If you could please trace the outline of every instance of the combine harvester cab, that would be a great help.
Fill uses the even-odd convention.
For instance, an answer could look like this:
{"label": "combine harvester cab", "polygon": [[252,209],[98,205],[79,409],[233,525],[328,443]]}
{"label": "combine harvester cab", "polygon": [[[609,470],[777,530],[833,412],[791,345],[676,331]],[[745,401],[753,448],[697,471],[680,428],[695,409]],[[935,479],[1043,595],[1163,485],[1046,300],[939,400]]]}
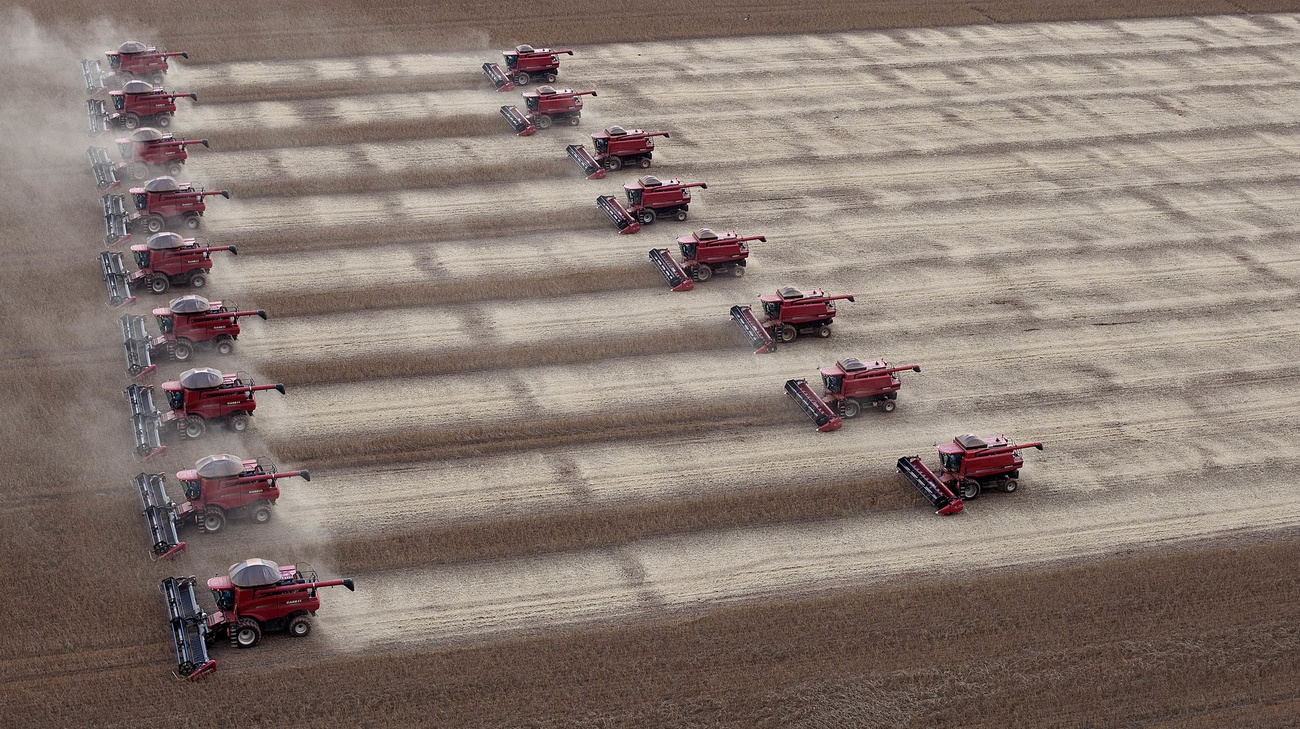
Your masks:
{"label": "combine harvester cab", "polygon": [[278,480],[299,477],[310,483],[310,473],[304,469],[279,473],[273,463],[242,459],[233,455],[221,454],[207,456],[198,460],[194,468],[177,472],[176,477],[182,486],[186,501],[175,509],[175,519],[181,526],[193,522],[201,533],[217,533],[223,529],[227,519],[247,518],[255,524],[262,525],[269,523],[272,517],[272,509],[280,495]]}
{"label": "combine harvester cab", "polygon": [[756,353],[775,352],[777,342],[790,343],[800,334],[814,334],[821,338],[828,338],[831,333],[830,326],[837,312],[834,302],[840,300],[856,301],[854,295],[829,296],[817,288],[806,292],[792,286],[780,289],[773,295],[763,295],[760,299],[765,317],[760,323],[749,306],[732,306],[731,316],[757,349]]}
{"label": "combine harvester cab", "polygon": [[840,429],[842,425],[841,418],[830,408],[826,402],[815,394],[805,379],[791,379],[784,384],[787,395],[799,405],[821,432],[828,432]]}
{"label": "combine harvester cab", "polygon": [[146,286],[155,294],[165,293],[171,286],[187,285],[193,288],[203,288],[212,267],[211,253],[225,251],[237,256],[237,249],[234,245],[199,247],[194,238],[185,238],[175,232],[162,232],[149,237],[145,244],[132,245],[130,249],[138,270],[129,275],[130,284],[137,287]]}
{"label": "combine harvester cab", "polygon": [[246,379],[238,374],[224,374],[217,369],[200,367],[187,370],[176,380],[163,383],[162,387],[170,409],[161,415],[160,421],[162,426],[174,426],[185,438],[194,439],[203,436],[210,422],[224,423],[233,432],[243,432],[256,408],[255,393],[260,391],[275,390],[284,395],[286,387],[281,383],[269,385],[258,385],[251,379]]}
{"label": "combine harvester cab", "polygon": [[107,289],[110,306],[119,307],[135,301],[136,297],[131,294],[122,254],[115,251],[107,251],[100,254],[100,261]]}
{"label": "combine harvester cab", "polygon": [[177,110],[175,99],[187,97],[197,101],[197,95],[191,92],[181,93],[174,93],[140,80],[127,81],[120,90],[110,92],[109,96],[113,109],[107,116],[105,127],[121,127],[132,130],[148,125],[164,129],[170,126],[172,117]]}
{"label": "combine harvester cab", "polygon": [[150,180],[141,187],[131,188],[130,193],[137,211],[126,218],[127,231],[141,230],[154,234],[169,228],[181,228],[196,231],[201,225],[201,217],[206,211],[205,197],[218,195],[229,200],[229,190],[206,191],[189,183],[179,183],[171,176],[161,176]]}
{"label": "combine harvester cab", "polygon": [[193,144],[210,145],[207,139],[190,140],[178,139],[171,133],[165,133],[151,127],[142,127],[132,132],[128,137],[115,139],[122,162],[114,164],[109,159],[106,148],[91,147],[87,152],[100,189],[117,185],[123,178],[138,181],[144,180],[154,174],[176,177],[183,172],[183,166],[188,158],[187,146]]}
{"label": "combine harvester cab", "polygon": [[831,366],[819,370],[824,387],[824,398],[834,411],[846,418],[855,418],[865,407],[873,407],[884,413],[894,412],[896,406],[897,394],[902,385],[897,373],[909,370],[920,374],[921,368],[917,365],[893,367],[880,360],[867,362],[854,358],[846,358]]}
{"label": "combine harvester cab", "polygon": [[[113,75],[116,79],[128,80],[140,77],[155,86],[162,85],[165,73],[169,70],[169,58],[176,57],[188,58],[187,52],[171,52],[136,41],[126,41],[117,50],[104,52]],[[104,86],[104,73],[98,60],[81,62],[88,93],[94,93]]]}
{"label": "combine harvester cab", "polygon": [[755,240],[766,242],[765,236],[740,237],[736,232],[727,232],[720,235],[709,229],[705,228],[695,231],[689,236],[677,238],[677,242],[682,255],[680,264],[673,260],[667,249],[652,249],[649,256],[674,291],[687,291],[693,289],[693,282],[705,282],[717,274],[729,273],[736,278],[743,277],[749,252],[747,243]]}
{"label": "combine harvester cab", "polygon": [[285,631],[293,638],[304,638],[311,633],[310,617],[320,609],[319,590],[340,585],[354,592],[355,586],[353,579],[320,580],[310,568],[299,569],[292,565],[282,566],[265,559],[252,558],[231,566],[227,575],[210,578],[206,583],[215,598],[217,612],[206,614],[195,600],[194,576],[165,578],[161,585],[176,647],[178,674],[191,679],[215,669],[215,662],[208,658],[207,646],[224,634],[234,648],[251,648],[259,643],[265,632]]}
{"label": "combine harvester cab", "polygon": [[663,181],[653,176],[646,175],[632,183],[625,184],[624,189],[628,204],[625,208],[614,196],[599,196],[596,203],[622,233],[634,233],[639,231],[643,225],[651,224],[660,217],[672,217],[680,222],[687,219],[691,197],[690,188],[707,189],[707,182],[685,184],[675,179]]}
{"label": "combine harvester cab", "polygon": [[121,181],[117,175],[117,167],[108,156],[107,149],[102,147],[91,147],[87,149],[87,154],[98,189],[102,190],[116,187]]}
{"label": "combine harvester cab", "polygon": [[135,477],[134,482],[142,504],[142,511],[150,536],[152,557],[156,559],[165,559],[186,552],[186,543],[179,539],[175,503],[167,496],[165,486],[166,475],[162,473],[151,474],[141,473]]}
{"label": "combine harvester cab", "polygon": [[196,577],[169,577],[162,580],[160,587],[168,616],[177,659],[177,673],[181,678],[193,680],[216,669],[216,662],[209,657],[207,649],[211,636],[207,614],[199,606],[194,588]]}
{"label": "combine harvester cab", "polygon": [[134,437],[136,455],[146,461],[166,452],[166,446],[161,444],[162,426],[162,414],[155,405],[153,388],[132,384],[124,391],[128,400]]}
{"label": "combine harvester cab", "polygon": [[963,502],[975,499],[983,490],[996,489],[1011,493],[1018,489],[1019,470],[1023,465],[1023,459],[1018,451],[1027,448],[1043,449],[1043,442],[1014,444],[1004,436],[983,438],[972,434],[956,436],[952,443],[938,446],[940,461],[938,472],[931,470],[922,463],[919,456],[899,458],[898,465],[900,472],[934,504],[940,496],[960,497]]}
{"label": "combine harvester cab", "polygon": [[560,61],[559,56],[563,54],[574,55],[573,50],[566,49],[535,48],[529,45],[519,45],[513,50],[501,52],[507,69],[503,71],[496,63],[485,63],[483,69],[499,91],[507,91],[513,89],[515,85],[525,86],[535,80],[543,80],[550,85],[557,80]]}
{"label": "combine harvester cab", "polygon": [[661,136],[669,139],[669,132],[648,132],[638,129],[627,130],[619,126],[612,126],[600,132],[591,135],[595,156],[580,145],[569,145],[566,149],[568,154],[583,170],[588,179],[604,179],[607,170],[617,170],[625,166],[635,164],[644,169],[651,166],[654,147],[654,137]]}

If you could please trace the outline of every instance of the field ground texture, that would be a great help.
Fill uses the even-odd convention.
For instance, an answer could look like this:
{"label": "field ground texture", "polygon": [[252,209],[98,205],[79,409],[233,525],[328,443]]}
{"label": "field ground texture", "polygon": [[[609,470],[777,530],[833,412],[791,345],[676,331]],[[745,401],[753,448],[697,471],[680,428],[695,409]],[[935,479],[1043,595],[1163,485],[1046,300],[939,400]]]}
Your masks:
{"label": "field ground texture", "polygon": [[[203,236],[240,245],[241,257],[219,261],[209,295],[271,310],[271,320],[250,324],[230,365],[289,385],[288,396],[261,399],[253,432],[174,448],[158,468],[174,472],[205,452],[266,453],[315,479],[285,485],[274,528],[192,538],[190,554],[174,565],[147,564],[130,474],[114,316],[97,309],[95,198],[85,171],[75,75],[55,88],[56,109],[16,102],[5,124],[34,116],[46,130],[39,145],[12,149],[11,268],[4,270],[5,367],[51,397],[17,396],[4,435],[31,471],[6,482],[0,548],[25,574],[0,604],[12,627],[0,648],[1,705],[59,726],[92,712],[108,725],[174,719],[163,696],[205,707],[192,721],[246,719],[217,697],[299,673],[302,693],[324,702],[319,717],[259,705],[256,721],[323,725],[333,713],[464,725],[914,726],[1099,725],[1177,720],[1284,725],[1295,718],[1295,511],[1277,476],[1296,469],[1296,227],[1300,16],[1277,14],[952,27],[584,46],[564,64],[562,85],[598,89],[580,125],[515,139],[494,111],[519,96],[496,93],[471,71],[492,52],[428,49],[379,56],[362,23],[353,57],[286,61],[221,45],[170,80],[201,96],[178,114],[178,131],[215,142],[192,156],[186,176],[234,194],[211,205]],[[173,686],[154,584],[166,572],[211,574],[252,551],[357,578],[358,592],[328,596],[309,646],[269,640],[252,653],[218,650],[219,672],[199,686]],[[662,222],[620,237],[591,205],[634,174],[583,181],[562,148],[611,123],[670,130],[652,172],[707,182],[687,224]],[[959,518],[937,519],[893,472],[893,461],[968,429],[1048,442],[1028,456],[1020,493],[981,496]],[[818,434],[785,399],[780,384],[847,355],[913,363],[895,414],[866,413],[835,434]],[[771,356],[751,356],[725,317],[727,308],[789,283],[853,294],[828,341],[800,340]],[[763,235],[744,280],[716,280],[679,295],[664,288],[644,254],[699,225]],[[28,19],[14,24],[15,73],[97,51]],[[877,23],[935,25],[1015,19],[992,7],[924,6],[948,21]],[[76,616],[56,590],[106,572],[115,584],[75,589]],[[72,241],[66,261],[49,262],[50,234]],[[174,49],[199,39],[159,28]],[[124,692],[154,699],[125,705],[103,699]]]}

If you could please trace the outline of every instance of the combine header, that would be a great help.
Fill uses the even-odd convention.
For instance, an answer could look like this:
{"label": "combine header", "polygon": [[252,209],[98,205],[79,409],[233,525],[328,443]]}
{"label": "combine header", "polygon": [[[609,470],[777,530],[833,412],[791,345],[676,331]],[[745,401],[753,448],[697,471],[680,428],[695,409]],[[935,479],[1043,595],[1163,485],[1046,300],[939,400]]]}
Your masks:
{"label": "combine header", "polygon": [[642,226],[651,224],[660,216],[670,216],[679,221],[687,220],[691,195],[689,188],[707,189],[707,182],[684,184],[675,179],[662,181],[655,177],[647,175],[634,182],[623,185],[629,206],[625,207],[613,196],[601,196],[597,198],[597,205],[619,229],[620,233],[629,234],[639,232]]}
{"label": "combine header", "polygon": [[291,565],[283,567],[269,560],[252,558],[231,566],[227,576],[218,576],[207,580],[207,586],[215,598],[217,612],[208,614],[198,604],[194,588],[196,577],[168,577],[160,585],[176,648],[178,674],[184,678],[194,679],[215,669],[215,661],[209,658],[208,647],[219,637],[226,636],[234,648],[251,648],[259,642],[264,632],[287,631],[292,638],[306,637],[311,631],[310,617],[320,609],[319,589],[342,585],[350,591],[356,590],[353,579],[320,580],[315,572],[308,567],[301,571]]}
{"label": "combine header", "polygon": [[125,390],[131,409],[137,453],[147,459],[162,452],[161,435],[164,428],[174,428],[186,438],[198,438],[204,435],[210,422],[221,422],[234,432],[244,432],[256,407],[255,392],[274,389],[284,395],[284,384],[260,385],[237,374],[225,374],[213,368],[193,368],[182,373],[177,380],[165,382],[162,386],[169,408],[168,412],[160,412],[153,403],[153,388],[133,384]]}
{"label": "combine header", "polygon": [[189,183],[178,183],[172,176],[161,176],[148,181],[143,187],[131,188],[130,192],[137,211],[128,215],[125,211],[124,195],[103,195],[103,200],[106,228],[106,240],[109,245],[117,244],[130,233],[140,230],[157,233],[167,228],[183,228],[194,230],[199,228],[206,208],[205,197],[216,195],[229,199],[229,192],[225,190],[207,191],[196,189]]}
{"label": "combine header", "polygon": [[523,113],[515,106],[501,106],[500,111],[519,137],[533,135],[537,129],[547,129],[556,121],[568,121],[570,125],[577,126],[580,122],[581,111],[583,104],[581,97],[585,95],[597,96],[595,91],[576,92],[571,89],[557,90],[550,86],[542,86],[536,91],[523,93],[527,109],[527,113]]}
{"label": "combine header", "polygon": [[[237,256],[237,248],[232,245],[200,247],[193,238],[185,238],[175,232],[162,232],[150,236],[144,244],[131,245],[130,250],[138,270],[130,274],[127,280],[134,286],[147,286],[155,294],[165,293],[171,286],[188,285],[195,289],[206,286],[206,279],[212,268],[211,253],[226,251]],[[101,253],[101,259],[108,256],[117,258],[116,268],[121,268],[121,254],[116,252]]]}
{"label": "combine header", "polygon": [[166,307],[154,308],[153,313],[162,335],[152,338],[148,335],[143,315],[124,314],[121,320],[128,372],[132,377],[139,378],[155,370],[153,358],[165,356],[177,361],[188,361],[196,351],[214,350],[221,355],[230,355],[241,329],[238,317],[256,315],[265,320],[267,316],[265,310],[240,310],[233,304],[226,306],[221,301],[211,302],[199,295],[187,295],[176,298]]}
{"label": "combine header", "polygon": [[673,259],[668,249],[651,249],[649,256],[674,292],[694,290],[694,282],[705,282],[715,275],[729,273],[734,277],[739,278],[744,276],[749,250],[745,243],[756,240],[766,242],[765,236],[740,237],[734,231],[720,235],[705,227],[677,240],[683,259],[680,263]]}
{"label": "combine header", "polygon": [[573,55],[574,51],[567,49],[554,50],[546,48],[534,48],[528,45],[520,45],[511,51],[503,51],[503,57],[508,70],[503,71],[498,64],[489,62],[482,65],[483,71],[492,82],[498,91],[510,91],[516,86],[525,86],[535,79],[544,79],[549,85],[557,80],[559,65],[559,55],[564,54]]}
{"label": "combine header", "polygon": [[249,518],[255,524],[267,524],[272,518],[272,509],[280,495],[278,479],[298,477],[311,481],[308,470],[278,472],[273,463],[241,459],[236,456],[224,454],[208,456],[198,460],[194,469],[180,471],[176,475],[182,486],[186,501],[178,506],[165,494],[165,474],[140,474],[135,478],[152,542],[151,550],[156,557],[165,558],[185,551],[186,545],[178,538],[178,528],[193,523],[200,533],[216,533],[222,530],[227,519]]}
{"label": "combine header", "polygon": [[730,316],[744,332],[756,349],[755,354],[775,352],[777,341],[788,344],[800,334],[814,334],[824,339],[831,335],[830,326],[837,312],[834,301],[845,299],[851,302],[855,301],[854,295],[829,296],[819,290],[802,291],[794,287],[784,287],[772,295],[763,295],[760,300],[765,314],[763,321],[758,320],[749,306],[745,305],[732,306]]}
{"label": "combine header", "polygon": [[[139,76],[155,86],[162,85],[165,73],[169,70],[168,58],[175,57],[189,58],[187,52],[171,52],[136,41],[127,41],[119,46],[118,50],[105,52],[113,77],[123,80],[131,80]],[[83,60],[81,65],[88,94],[94,94],[105,87],[105,75],[99,60]]]}
{"label": "combine header", "polygon": [[177,109],[175,100],[184,96],[196,101],[197,95],[193,93],[171,93],[160,87],[155,87],[144,81],[134,80],[126,83],[121,90],[110,92],[109,96],[114,110],[110,113],[102,99],[91,99],[86,101],[91,133],[98,134],[114,127],[122,127],[133,130],[145,125],[166,128],[170,126],[171,119]]}
{"label": "combine header", "polygon": [[786,394],[797,402],[821,432],[836,430],[841,427],[841,418],[855,418],[866,404],[888,414],[895,409],[897,393],[901,386],[897,373],[906,370],[920,372],[920,366],[891,367],[883,361],[865,362],[855,358],[845,358],[833,366],[819,369],[825,391],[819,398],[804,379],[788,380],[785,385]]}
{"label": "combine header", "polygon": [[937,473],[926,466],[918,456],[898,458],[897,468],[942,515],[962,511],[962,501],[974,499],[984,490],[995,488],[1011,493],[1018,489],[1019,470],[1023,465],[1023,460],[1018,451],[1025,448],[1044,449],[1041,442],[1014,445],[1004,436],[983,438],[970,434],[956,436],[952,443],[938,446],[940,464]]}
{"label": "combine header", "polygon": [[174,178],[183,172],[183,166],[188,157],[187,145],[200,144],[208,148],[209,142],[205,139],[194,140],[176,139],[172,133],[164,133],[151,127],[143,127],[132,132],[128,137],[115,140],[123,162],[111,163],[106,148],[92,147],[86,151],[100,190],[115,186],[123,179],[144,180],[152,174],[165,174]]}
{"label": "combine header", "polygon": [[642,168],[650,168],[654,147],[653,138],[659,136],[669,138],[669,132],[648,132],[638,129],[627,130],[619,126],[611,126],[605,130],[591,135],[596,152],[594,156],[581,145],[569,145],[566,149],[567,153],[583,170],[588,179],[603,179],[606,175],[606,170],[617,170],[626,165],[635,164]]}
{"label": "combine header", "polygon": [[122,254],[115,252],[103,252],[100,256],[100,260],[111,306],[119,307],[135,301],[136,297],[131,294],[127,274],[124,267]]}

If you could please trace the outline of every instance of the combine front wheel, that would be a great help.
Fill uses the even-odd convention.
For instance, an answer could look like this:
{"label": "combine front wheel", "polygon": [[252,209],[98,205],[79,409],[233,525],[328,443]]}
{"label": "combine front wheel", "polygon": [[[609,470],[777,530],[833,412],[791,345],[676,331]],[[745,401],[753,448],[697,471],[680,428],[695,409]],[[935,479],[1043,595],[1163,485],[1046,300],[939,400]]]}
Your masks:
{"label": "combine front wheel", "polygon": [[172,357],[177,361],[183,362],[189,360],[193,353],[193,349],[192,345],[189,341],[178,339],[173,344],[171,350]]}
{"label": "combine front wheel", "polygon": [[782,326],[778,330],[779,339],[783,343],[787,343],[791,342],[796,338],[798,333],[794,326],[787,324]]}
{"label": "combine front wheel", "polygon": [[236,634],[235,641],[238,648],[250,648],[254,646],[259,642],[261,635],[261,630],[256,620],[252,618],[241,618],[236,628]]}
{"label": "combine front wheel", "polygon": [[519,72],[515,78],[515,84],[519,86],[525,86],[532,80],[527,72]]}
{"label": "combine front wheel", "polygon": [[207,533],[218,533],[223,529],[225,521],[224,513],[218,509],[213,508],[203,513],[202,522],[203,531]]}
{"label": "combine front wheel", "polygon": [[623,163],[621,158],[616,156],[610,156],[605,161],[605,165],[606,169],[613,171],[621,168]]}
{"label": "combine front wheel", "polygon": [[298,615],[290,620],[288,627],[288,632],[291,637],[306,637],[311,631],[311,624],[309,619],[304,615]]}
{"label": "combine front wheel", "polygon": [[963,500],[973,500],[980,494],[980,484],[975,479],[966,479],[960,483],[960,495]]}
{"label": "combine front wheel", "polygon": [[696,281],[700,282],[704,282],[710,279],[713,273],[711,267],[706,264],[698,264],[693,273]]}
{"label": "combine front wheel", "polygon": [[546,114],[539,114],[535,120],[535,125],[537,129],[548,129],[552,124],[552,119],[550,115]]}
{"label": "combine front wheel", "polygon": [[650,225],[655,221],[656,216],[653,210],[648,209],[644,209],[637,214],[637,216],[642,225]]}
{"label": "combine front wheel", "polygon": [[148,175],[148,168],[144,163],[138,162],[133,162],[128,165],[126,171],[128,177],[134,180],[144,180]]}
{"label": "combine front wheel", "polygon": [[205,433],[206,427],[206,423],[202,416],[196,415],[191,415],[187,417],[184,427],[184,433],[187,438],[194,439],[201,437]]}
{"label": "combine front wheel", "polygon": [[145,228],[150,234],[161,232],[165,226],[165,222],[161,215],[153,214],[149,214],[145,220]]}
{"label": "combine front wheel", "polygon": [[844,418],[849,419],[857,417],[861,411],[860,403],[856,400],[852,399],[847,399],[843,401],[842,408],[842,414]]}
{"label": "combine front wheel", "polygon": [[129,112],[123,116],[123,125],[126,129],[131,130],[137,129],[141,123],[140,117],[136,114],[132,112]]}
{"label": "combine front wheel", "polygon": [[170,282],[167,276],[163,274],[156,274],[149,279],[149,286],[151,291],[156,294],[161,294],[167,291],[170,286]]}

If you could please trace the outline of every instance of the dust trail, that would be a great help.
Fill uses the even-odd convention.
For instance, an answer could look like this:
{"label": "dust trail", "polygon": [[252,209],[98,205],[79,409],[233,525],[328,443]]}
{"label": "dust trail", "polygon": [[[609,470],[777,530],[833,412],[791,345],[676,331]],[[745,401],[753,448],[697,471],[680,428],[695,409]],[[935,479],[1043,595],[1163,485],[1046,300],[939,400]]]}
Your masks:
{"label": "dust trail", "polygon": [[315,80],[295,83],[241,84],[223,84],[198,89],[204,103],[245,103],[267,101],[288,101],[311,100],[349,96],[476,89],[485,85],[484,75],[466,72],[434,76],[337,79],[325,81]]}
{"label": "dust trail", "polygon": [[463,114],[433,119],[411,119],[349,124],[328,124],[280,129],[271,128],[235,131],[216,131],[206,134],[213,147],[222,151],[240,151],[377,142],[445,137],[508,135],[509,129],[496,114]]}
{"label": "dust trail", "polygon": [[352,193],[388,192],[517,181],[527,179],[573,177],[572,165],[558,160],[441,168],[434,167],[411,169],[393,172],[371,172],[336,175],[322,175],[308,178],[263,180],[259,181],[231,181],[231,186],[236,188],[241,199],[294,197],[299,196],[336,194],[343,190]]}

